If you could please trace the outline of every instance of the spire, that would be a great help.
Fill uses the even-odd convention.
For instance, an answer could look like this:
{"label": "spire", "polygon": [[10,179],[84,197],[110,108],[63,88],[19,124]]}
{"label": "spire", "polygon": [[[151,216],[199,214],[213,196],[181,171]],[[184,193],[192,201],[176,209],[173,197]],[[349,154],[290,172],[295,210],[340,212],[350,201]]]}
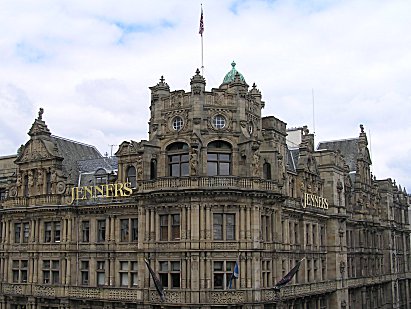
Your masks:
{"label": "spire", "polygon": [[38,114],[38,118],[36,119],[35,120],[31,128],[28,133],[31,137],[38,136],[49,136],[52,134],[51,133],[46,124],[42,119],[43,113],[44,113],[44,109],[42,108],[40,108]]}

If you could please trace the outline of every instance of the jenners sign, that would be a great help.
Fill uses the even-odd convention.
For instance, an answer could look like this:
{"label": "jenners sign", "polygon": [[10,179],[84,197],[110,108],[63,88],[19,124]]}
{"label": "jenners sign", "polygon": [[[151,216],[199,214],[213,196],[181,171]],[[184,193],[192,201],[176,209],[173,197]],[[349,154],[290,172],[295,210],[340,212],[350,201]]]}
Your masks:
{"label": "jenners sign", "polygon": [[71,200],[69,203],[71,206],[75,201],[92,199],[93,198],[129,197],[133,191],[131,187],[131,183],[128,182],[126,183],[105,184],[103,185],[91,186],[73,187],[71,191]]}
{"label": "jenners sign", "polygon": [[313,194],[308,193],[304,193],[304,197],[302,203],[302,207],[305,208],[309,206],[309,207],[313,207],[325,209],[328,209],[328,203],[327,199]]}

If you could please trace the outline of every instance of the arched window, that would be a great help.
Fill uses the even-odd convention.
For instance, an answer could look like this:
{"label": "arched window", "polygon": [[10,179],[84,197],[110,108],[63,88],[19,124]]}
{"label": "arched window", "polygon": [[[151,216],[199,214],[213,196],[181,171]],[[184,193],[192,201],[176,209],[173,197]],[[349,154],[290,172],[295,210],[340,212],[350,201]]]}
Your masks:
{"label": "arched window", "polygon": [[271,177],[271,164],[267,162],[266,161],[263,165],[263,178],[269,180],[273,179]]}
{"label": "arched window", "polygon": [[105,169],[101,168],[95,172],[95,183],[97,186],[105,184],[107,184],[107,173]]}
{"label": "arched window", "polygon": [[127,169],[126,175],[127,175],[126,181],[130,183],[131,183],[131,188],[136,188],[136,168],[133,166],[129,166]]}
{"label": "arched window", "polygon": [[150,164],[150,179],[152,180],[157,178],[157,160],[155,159],[151,159]]}
{"label": "arched window", "polygon": [[188,144],[180,142],[176,142],[168,146],[166,150],[168,157],[168,171],[169,169],[168,175],[175,177],[185,176],[189,176],[189,149]]}
{"label": "arched window", "polygon": [[230,144],[226,142],[222,141],[215,141],[208,144],[207,151],[207,176],[224,176],[231,175],[231,164],[232,148]]}

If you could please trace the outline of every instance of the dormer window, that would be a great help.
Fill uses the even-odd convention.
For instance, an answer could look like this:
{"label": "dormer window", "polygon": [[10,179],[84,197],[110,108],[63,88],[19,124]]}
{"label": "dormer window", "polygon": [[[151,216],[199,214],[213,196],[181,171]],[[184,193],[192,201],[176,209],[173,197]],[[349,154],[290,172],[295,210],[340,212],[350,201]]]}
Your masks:
{"label": "dormer window", "polygon": [[103,169],[98,169],[95,173],[95,182],[96,186],[107,184],[107,172]]}

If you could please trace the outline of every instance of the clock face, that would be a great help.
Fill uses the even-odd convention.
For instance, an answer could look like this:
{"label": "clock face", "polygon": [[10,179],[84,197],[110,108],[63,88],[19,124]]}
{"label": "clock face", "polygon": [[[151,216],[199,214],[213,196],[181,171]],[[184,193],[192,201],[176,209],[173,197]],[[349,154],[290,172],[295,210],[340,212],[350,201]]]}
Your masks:
{"label": "clock face", "polygon": [[219,114],[220,115],[216,115],[213,119],[213,124],[215,128],[219,129],[223,129],[226,125],[226,121],[225,117]]}
{"label": "clock face", "polygon": [[176,116],[173,120],[172,122],[172,126],[175,131],[180,131],[182,128],[184,124],[183,120],[180,116]]}

